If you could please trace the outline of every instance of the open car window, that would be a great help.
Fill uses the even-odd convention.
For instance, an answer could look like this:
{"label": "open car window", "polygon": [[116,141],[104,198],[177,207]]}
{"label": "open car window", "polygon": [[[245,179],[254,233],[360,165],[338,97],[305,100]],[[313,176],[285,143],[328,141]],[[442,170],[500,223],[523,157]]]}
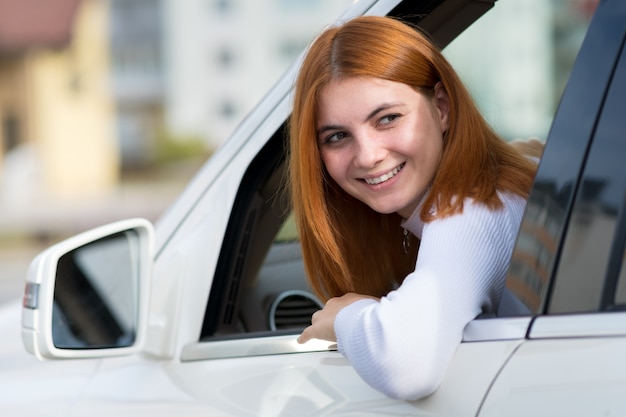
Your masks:
{"label": "open car window", "polygon": [[[289,205],[284,193],[286,123],[272,138],[251,164],[241,183],[222,250],[201,333],[201,340],[216,340],[288,333],[297,334],[310,323],[310,315],[321,306],[310,291],[306,281],[295,227],[289,215]],[[444,52],[468,87],[488,121],[505,140],[536,138],[544,142],[555,111],[591,15],[582,13],[575,21],[575,25],[564,26],[563,14],[579,13],[571,2],[551,1],[531,5],[526,1],[509,0],[496,3],[495,7],[448,45]]]}

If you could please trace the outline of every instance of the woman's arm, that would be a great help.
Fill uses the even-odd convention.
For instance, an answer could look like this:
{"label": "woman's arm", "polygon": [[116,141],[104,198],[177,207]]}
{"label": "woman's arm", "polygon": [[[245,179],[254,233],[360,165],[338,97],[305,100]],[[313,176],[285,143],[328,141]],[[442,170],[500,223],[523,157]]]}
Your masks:
{"label": "woman's arm", "polygon": [[378,302],[371,300],[358,300],[339,310],[334,325],[339,348],[367,383],[391,397],[414,400],[431,394],[440,384],[450,361],[461,340],[464,327],[484,309],[494,308],[501,292],[525,202],[520,198],[515,198],[512,205],[505,203],[505,209],[493,212],[481,205],[465,203],[464,213],[431,222],[425,226],[415,271],[407,277],[401,286]]}

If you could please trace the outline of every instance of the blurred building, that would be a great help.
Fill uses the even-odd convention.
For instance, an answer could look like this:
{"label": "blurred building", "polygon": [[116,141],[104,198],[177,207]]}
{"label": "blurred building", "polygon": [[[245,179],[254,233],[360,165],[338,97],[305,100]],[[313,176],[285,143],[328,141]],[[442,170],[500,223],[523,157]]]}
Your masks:
{"label": "blurred building", "polygon": [[286,70],[314,37],[327,25],[333,22],[351,4],[352,0],[163,0],[164,40],[167,83],[165,93],[165,116],[168,127],[177,137],[201,136],[209,146],[214,147],[224,142],[236,126]]}
{"label": "blurred building", "polygon": [[[0,231],[58,229],[68,222],[77,222],[76,214],[86,217],[98,207],[115,207],[115,217],[123,217],[127,206],[139,208],[139,201],[150,201],[135,183],[119,188],[126,172],[154,165],[164,142],[167,152],[176,153],[192,142],[200,145],[205,153],[224,142],[236,126],[323,27],[338,17],[352,0],[0,0]],[[168,178],[179,176],[178,171],[167,171]],[[151,212],[163,209],[161,201]],[[107,221],[100,213],[97,222]]]}
{"label": "blurred building", "polygon": [[[127,36],[122,44],[129,48],[142,45],[143,51],[134,55],[142,65],[146,80],[152,80],[144,91],[162,99],[162,107],[144,102],[144,111],[124,111],[120,102],[119,122],[123,149],[153,149],[156,135],[163,134],[175,142],[198,138],[210,147],[217,147],[226,140],[236,126],[323,27],[335,20],[353,1],[346,0],[111,0],[117,9],[126,12],[125,20],[134,22],[135,40]],[[446,52],[469,86],[480,107],[497,130],[507,138],[536,136],[544,140],[579,45],[597,0],[502,0],[477,24],[472,26],[459,41],[452,44]],[[125,139],[130,132],[136,136],[132,145]]]}
{"label": "blurred building", "polygon": [[[173,149],[195,141],[207,151],[220,145],[316,35],[343,12],[353,0],[0,0],[0,207],[46,204],[51,200],[86,201],[102,206],[102,202],[89,197],[117,191],[124,172],[154,164],[161,148]],[[596,0],[503,0],[444,51],[461,74],[488,120],[506,138],[535,136],[544,139],[565,82]]]}
{"label": "blurred building", "polygon": [[598,0],[499,0],[485,16],[465,31],[461,37],[453,42],[444,52],[465,82],[484,115],[496,130],[507,139],[534,137],[545,140],[557,106],[575,58]]}
{"label": "blurred building", "polygon": [[117,112],[117,128],[123,165],[130,169],[150,163],[164,140],[176,143],[196,141],[211,150],[225,141],[236,126],[269,89],[321,29],[341,14],[351,0],[111,0],[110,28],[112,75]]}
{"label": "blurred building", "polygon": [[107,32],[108,10],[107,3],[102,0],[0,0],[0,197],[3,205],[7,204],[17,208],[22,204],[37,202],[43,198],[84,199],[115,187],[118,180],[118,151],[114,133],[113,103],[108,82],[108,45]]}
{"label": "blurred building", "polygon": [[156,138],[165,130],[163,118],[163,103],[165,87],[163,52],[162,0],[110,0],[110,46],[112,87],[116,105],[117,134],[120,147],[120,155],[123,168],[131,169],[143,166],[153,158]]}

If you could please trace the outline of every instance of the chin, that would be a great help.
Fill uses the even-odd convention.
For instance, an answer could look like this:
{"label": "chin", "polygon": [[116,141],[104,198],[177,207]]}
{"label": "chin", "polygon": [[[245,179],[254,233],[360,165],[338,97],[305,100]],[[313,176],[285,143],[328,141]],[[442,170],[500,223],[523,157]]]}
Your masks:
{"label": "chin", "polygon": [[401,208],[400,209],[394,206],[389,206],[369,205],[370,208],[376,212],[382,214],[390,214],[397,213]]}

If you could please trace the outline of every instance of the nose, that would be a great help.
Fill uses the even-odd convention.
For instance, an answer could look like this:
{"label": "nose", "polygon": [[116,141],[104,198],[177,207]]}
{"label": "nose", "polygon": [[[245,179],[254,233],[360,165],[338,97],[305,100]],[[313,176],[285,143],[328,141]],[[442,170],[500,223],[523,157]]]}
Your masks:
{"label": "nose", "polygon": [[380,162],[384,160],[386,153],[386,151],[381,142],[373,135],[365,133],[355,135],[355,147],[354,162],[355,166],[359,168],[370,169],[376,167]]}

